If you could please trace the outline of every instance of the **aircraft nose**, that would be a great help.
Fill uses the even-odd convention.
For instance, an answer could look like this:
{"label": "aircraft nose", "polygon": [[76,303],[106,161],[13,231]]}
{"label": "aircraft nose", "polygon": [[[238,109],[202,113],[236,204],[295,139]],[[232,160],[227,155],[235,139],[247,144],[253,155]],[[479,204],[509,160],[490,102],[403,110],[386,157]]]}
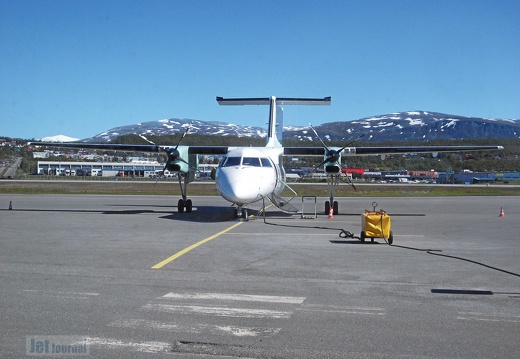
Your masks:
{"label": "aircraft nose", "polygon": [[259,199],[261,191],[261,185],[262,181],[261,178],[249,178],[247,182],[241,181],[237,181],[235,177],[231,171],[224,170],[219,172],[216,183],[218,192],[227,200],[233,203],[242,204],[250,203]]}

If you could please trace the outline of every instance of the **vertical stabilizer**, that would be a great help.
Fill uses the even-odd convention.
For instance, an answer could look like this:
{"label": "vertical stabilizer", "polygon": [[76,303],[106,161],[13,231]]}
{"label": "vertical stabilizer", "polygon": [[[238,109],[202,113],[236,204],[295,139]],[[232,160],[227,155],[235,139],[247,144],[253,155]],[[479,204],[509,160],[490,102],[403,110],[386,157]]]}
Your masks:
{"label": "vertical stabilizer", "polygon": [[268,127],[268,133],[266,147],[282,147],[282,143],[283,121],[283,109],[277,105],[276,97],[272,96],[270,99],[270,111]]}
{"label": "vertical stabilizer", "polygon": [[283,133],[283,108],[278,106],[277,107],[276,129],[276,135],[279,142],[282,143]]}

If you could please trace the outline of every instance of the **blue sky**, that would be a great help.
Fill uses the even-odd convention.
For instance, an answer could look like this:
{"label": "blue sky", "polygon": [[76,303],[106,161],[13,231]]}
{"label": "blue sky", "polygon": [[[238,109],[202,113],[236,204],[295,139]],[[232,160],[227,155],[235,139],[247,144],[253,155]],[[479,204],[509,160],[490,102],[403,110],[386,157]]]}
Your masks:
{"label": "blue sky", "polygon": [[520,118],[520,2],[516,0],[385,1],[355,0],[326,1],[242,0],[232,1],[114,0],[0,0],[0,135],[30,139],[60,134],[84,139],[117,126],[175,117],[222,121],[244,125],[265,126],[269,109],[263,106],[218,106],[215,97],[317,97],[332,96],[332,106],[290,106],[285,109],[284,125],[303,125],[349,120],[401,111],[424,110],[467,116],[506,118]]}

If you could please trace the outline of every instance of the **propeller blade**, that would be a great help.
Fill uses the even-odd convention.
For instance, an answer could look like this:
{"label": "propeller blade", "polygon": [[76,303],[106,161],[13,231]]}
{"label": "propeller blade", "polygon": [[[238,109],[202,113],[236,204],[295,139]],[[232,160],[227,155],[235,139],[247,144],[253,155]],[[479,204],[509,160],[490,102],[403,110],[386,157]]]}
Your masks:
{"label": "propeller blade", "polygon": [[341,181],[349,185],[355,190],[357,191],[357,189],[353,182],[351,181],[349,177],[345,177],[348,179],[346,181],[344,180],[340,177],[339,177]]}
{"label": "propeller blade", "polygon": [[308,177],[306,176],[310,175],[315,172],[318,168],[322,166],[326,163],[329,162],[329,158],[326,159],[321,163],[315,166],[306,174],[301,178]]}
{"label": "propeller blade", "polygon": [[153,145],[157,145],[155,143],[148,139],[142,134],[138,134],[138,136],[147,142]]}
{"label": "propeller blade", "polygon": [[191,127],[191,123],[190,123],[181,137],[176,147],[175,146],[175,150],[177,149],[183,139],[186,135],[190,129]]}
{"label": "propeller blade", "polygon": [[[344,181],[341,177],[341,176],[339,177],[341,181],[350,185],[354,190],[358,190],[357,189],[354,184],[350,178],[351,177],[345,176],[347,180],[348,181]],[[337,161],[336,163],[339,167],[341,170],[341,164]]]}
{"label": "propeller blade", "polygon": [[315,135],[322,144],[326,149],[328,151],[330,151],[329,147],[325,144],[318,134],[314,127],[311,124],[310,126]]}
{"label": "propeller blade", "polygon": [[339,150],[338,149],[338,153],[340,153],[346,148],[353,144],[353,143],[358,141],[360,139],[366,135],[364,134],[363,134],[359,136],[355,139],[351,141],[344,146]]}
{"label": "propeller blade", "polygon": [[178,158],[177,159],[177,160],[182,162],[186,164],[191,167],[189,163],[182,158],[180,157]]}

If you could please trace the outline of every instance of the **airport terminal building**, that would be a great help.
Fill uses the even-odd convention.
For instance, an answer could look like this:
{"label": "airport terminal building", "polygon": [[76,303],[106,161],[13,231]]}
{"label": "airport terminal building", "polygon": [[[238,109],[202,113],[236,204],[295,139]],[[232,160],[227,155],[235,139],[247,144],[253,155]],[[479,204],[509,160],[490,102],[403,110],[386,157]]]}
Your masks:
{"label": "airport terminal building", "polygon": [[72,162],[50,161],[38,161],[37,168],[37,174],[44,175],[67,176],[95,176],[112,177],[116,176],[143,177],[149,177],[164,169],[164,165],[157,162],[143,163],[92,162]]}
{"label": "airport terminal building", "polygon": [[[78,162],[46,161],[38,161],[37,166],[36,173],[40,175],[67,176],[93,176],[112,177],[116,176],[121,177],[153,177],[159,175],[171,176],[167,170],[163,174],[164,165],[157,162],[126,162],[122,163],[110,162]],[[217,165],[205,164],[200,164],[198,169],[200,178],[210,173],[212,168]]]}

